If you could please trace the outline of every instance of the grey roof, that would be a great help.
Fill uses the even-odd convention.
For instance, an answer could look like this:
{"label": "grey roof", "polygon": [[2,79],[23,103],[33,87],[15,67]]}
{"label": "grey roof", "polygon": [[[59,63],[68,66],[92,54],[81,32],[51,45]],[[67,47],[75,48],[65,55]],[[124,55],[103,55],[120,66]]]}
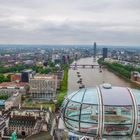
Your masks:
{"label": "grey roof", "polygon": [[123,105],[121,106],[126,105],[132,105],[132,101],[130,93],[128,89],[124,87],[111,87],[110,89],[106,89],[101,86],[100,85],[100,89],[102,96],[104,106],[105,105],[117,105],[119,106]]}

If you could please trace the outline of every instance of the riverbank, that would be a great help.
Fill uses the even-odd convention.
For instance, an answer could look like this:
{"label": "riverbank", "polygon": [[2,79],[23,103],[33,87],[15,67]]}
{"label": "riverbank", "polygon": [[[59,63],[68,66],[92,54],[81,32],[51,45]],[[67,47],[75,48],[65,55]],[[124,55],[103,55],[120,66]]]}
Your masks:
{"label": "riverbank", "polygon": [[113,72],[113,73],[129,82],[135,85],[139,88],[140,88],[140,84],[139,84],[136,82],[132,80],[131,79],[131,71],[137,70],[133,67],[131,66],[125,66],[121,64],[115,63],[109,63],[105,62],[100,58],[98,61],[99,64],[101,65],[105,65],[109,71]]}
{"label": "riverbank", "polygon": [[64,74],[63,79],[61,82],[60,90],[60,94],[58,96],[57,101],[57,105],[60,106],[61,106],[61,105],[63,101],[65,96],[66,96],[68,88],[68,70],[67,66],[64,70]]}

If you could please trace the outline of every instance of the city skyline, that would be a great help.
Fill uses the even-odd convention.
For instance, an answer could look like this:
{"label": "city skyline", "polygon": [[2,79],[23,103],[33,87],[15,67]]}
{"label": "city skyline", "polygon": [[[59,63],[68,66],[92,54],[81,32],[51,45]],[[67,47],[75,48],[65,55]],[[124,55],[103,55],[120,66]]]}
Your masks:
{"label": "city skyline", "polygon": [[140,42],[139,38],[140,34],[140,19],[139,15],[140,11],[140,0],[135,0],[135,2],[131,0],[113,0],[115,1],[107,0],[99,0],[101,1],[86,0],[88,1],[80,0],[75,1],[71,0],[64,1],[64,0],[57,1],[57,0],[50,1],[48,0],[32,0],[28,1],[10,0],[4,1],[0,0],[1,3],[0,8],[0,32],[1,30],[0,39],[0,44],[60,44],[67,44],[71,45],[76,44],[93,44],[94,41],[102,45],[107,45],[109,44],[114,45],[135,46],[139,46]]}

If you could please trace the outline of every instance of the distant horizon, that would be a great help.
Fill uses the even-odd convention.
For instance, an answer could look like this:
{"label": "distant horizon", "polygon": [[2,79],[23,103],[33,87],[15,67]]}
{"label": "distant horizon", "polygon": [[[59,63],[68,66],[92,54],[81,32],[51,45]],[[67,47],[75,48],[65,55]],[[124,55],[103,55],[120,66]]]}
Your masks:
{"label": "distant horizon", "polygon": [[99,44],[107,45],[109,44],[113,44],[113,46],[140,46],[140,0],[92,0],[57,0],[26,0],[22,1],[18,0],[0,0],[0,44],[33,44],[37,45],[46,44],[66,44],[70,45],[83,44],[83,45],[90,44],[95,41]]}
{"label": "distant horizon", "polygon": [[[79,47],[77,46],[81,47],[79,46],[84,47],[91,47],[95,44],[94,43],[92,44],[0,44],[0,47],[4,46],[2,47],[7,46],[7,47],[10,46],[33,46],[31,47],[36,46],[42,46],[53,47],[54,46],[55,47],[60,46],[58,47],[65,46],[70,46]],[[115,48],[124,48],[122,49],[129,48],[140,48],[140,45],[115,45],[107,44],[109,45],[99,44],[97,42],[97,47],[102,48],[102,47]]]}

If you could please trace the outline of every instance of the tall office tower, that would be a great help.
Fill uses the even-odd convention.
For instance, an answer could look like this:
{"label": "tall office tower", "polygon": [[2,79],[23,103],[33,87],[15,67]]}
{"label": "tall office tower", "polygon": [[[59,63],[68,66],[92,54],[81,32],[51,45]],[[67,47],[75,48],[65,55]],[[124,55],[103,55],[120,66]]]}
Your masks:
{"label": "tall office tower", "polygon": [[24,70],[21,74],[21,82],[29,82],[29,79],[33,77],[35,75],[35,71],[31,70]]}
{"label": "tall office tower", "polygon": [[66,64],[66,56],[64,54],[62,57],[62,63],[65,64]]}
{"label": "tall office tower", "polygon": [[107,58],[108,52],[108,48],[103,48],[103,59]]}
{"label": "tall office tower", "polygon": [[94,42],[93,55],[93,59],[96,60],[96,42]]}

